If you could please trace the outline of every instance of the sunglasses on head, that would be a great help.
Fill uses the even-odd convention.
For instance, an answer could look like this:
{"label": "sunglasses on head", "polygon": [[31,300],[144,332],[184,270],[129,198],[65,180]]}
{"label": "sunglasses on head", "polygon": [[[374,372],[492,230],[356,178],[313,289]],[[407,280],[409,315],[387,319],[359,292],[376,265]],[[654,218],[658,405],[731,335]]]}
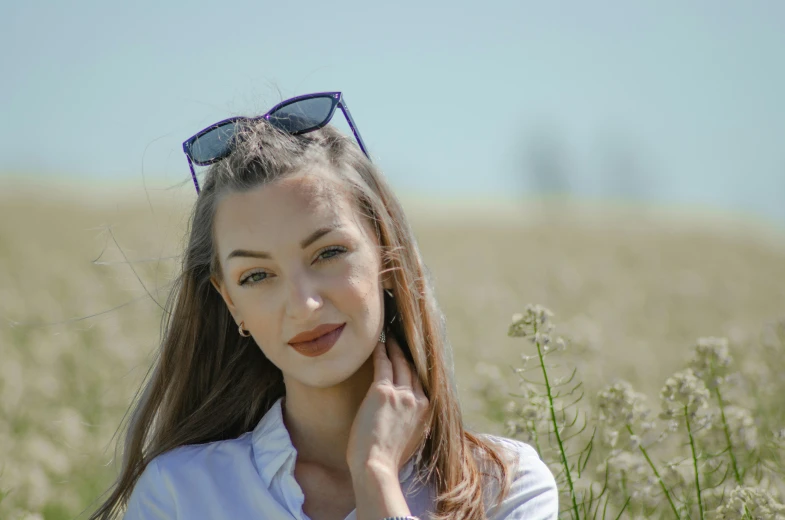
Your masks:
{"label": "sunglasses on head", "polygon": [[241,116],[226,119],[213,124],[186,140],[182,145],[188,161],[194,184],[198,195],[199,187],[193,164],[204,166],[212,164],[226,157],[231,153],[238,123],[265,119],[277,128],[294,135],[310,132],[323,127],[329,123],[333,116],[337,107],[341,109],[363,153],[370,159],[368,152],[353,120],[341,92],[323,92],[298,96],[279,103],[262,116],[251,118]]}

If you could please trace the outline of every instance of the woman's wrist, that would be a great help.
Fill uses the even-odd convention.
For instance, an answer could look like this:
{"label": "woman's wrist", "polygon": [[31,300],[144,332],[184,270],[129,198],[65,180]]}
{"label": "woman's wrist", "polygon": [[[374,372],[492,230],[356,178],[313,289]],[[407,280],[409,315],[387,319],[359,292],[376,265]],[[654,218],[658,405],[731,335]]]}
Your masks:
{"label": "woman's wrist", "polygon": [[369,463],[352,471],[352,476],[358,520],[379,520],[384,518],[412,516],[402,491],[398,474],[385,465]]}
{"label": "woman's wrist", "polygon": [[349,464],[350,472],[353,479],[359,481],[368,477],[377,479],[394,478],[397,480],[397,472],[393,470],[395,464],[374,458],[363,461],[358,464]]}

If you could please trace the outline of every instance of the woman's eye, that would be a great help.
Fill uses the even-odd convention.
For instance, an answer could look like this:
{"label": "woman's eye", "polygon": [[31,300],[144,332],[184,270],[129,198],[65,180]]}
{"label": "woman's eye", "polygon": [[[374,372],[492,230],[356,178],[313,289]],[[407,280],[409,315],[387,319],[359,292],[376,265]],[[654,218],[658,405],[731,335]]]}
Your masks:
{"label": "woman's eye", "polygon": [[346,248],[338,246],[334,246],[324,250],[320,253],[319,257],[325,260],[329,260],[341,254],[346,252]]}
{"label": "woman's eye", "polygon": [[[266,281],[269,277],[267,272],[253,272],[242,279],[239,283],[240,286],[249,285],[254,285]],[[323,261],[329,261],[348,251],[345,247],[339,246],[332,246],[319,253],[318,258]]]}
{"label": "woman's eye", "polygon": [[250,282],[251,285],[264,281],[267,277],[267,273],[261,272],[255,272],[250,274],[244,278],[240,281],[239,285],[243,286]]}

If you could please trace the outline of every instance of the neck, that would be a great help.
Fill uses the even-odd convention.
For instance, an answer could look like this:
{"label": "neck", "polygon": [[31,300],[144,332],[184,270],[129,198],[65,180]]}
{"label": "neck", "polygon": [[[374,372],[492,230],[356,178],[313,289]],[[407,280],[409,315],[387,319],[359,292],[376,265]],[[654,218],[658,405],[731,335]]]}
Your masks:
{"label": "neck", "polygon": [[286,381],[286,395],[283,405],[283,420],[297,453],[298,462],[317,464],[333,470],[349,472],[346,456],[350,431],[357,412],[373,380],[373,360],[371,356],[355,374],[345,381],[332,387],[324,388],[309,387],[292,381]]}

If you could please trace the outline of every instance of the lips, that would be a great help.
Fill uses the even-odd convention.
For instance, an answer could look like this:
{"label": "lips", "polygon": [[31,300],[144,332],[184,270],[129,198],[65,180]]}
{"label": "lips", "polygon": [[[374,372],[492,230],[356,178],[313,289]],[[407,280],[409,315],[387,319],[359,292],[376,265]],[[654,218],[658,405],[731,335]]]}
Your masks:
{"label": "lips", "polygon": [[296,343],[308,342],[316,339],[346,324],[342,324],[336,323],[330,324],[322,324],[309,331],[298,334],[289,340],[288,344],[293,345]]}
{"label": "lips", "polygon": [[[345,323],[338,326],[332,326],[332,330],[309,341],[293,342],[288,343],[300,354],[310,357],[315,357],[323,354],[329,351],[337,341],[345,327]],[[296,340],[300,335],[294,337]],[[315,331],[320,330],[317,327]]]}

